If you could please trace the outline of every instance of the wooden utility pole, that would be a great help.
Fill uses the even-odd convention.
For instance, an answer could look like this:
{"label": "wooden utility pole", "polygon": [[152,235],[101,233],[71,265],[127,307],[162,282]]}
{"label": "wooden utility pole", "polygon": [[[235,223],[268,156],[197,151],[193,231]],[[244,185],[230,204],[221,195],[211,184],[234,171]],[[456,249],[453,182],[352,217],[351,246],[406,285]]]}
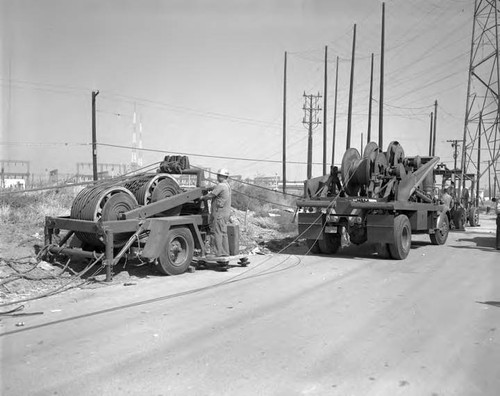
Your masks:
{"label": "wooden utility pole", "polygon": [[432,152],[432,156],[435,156],[436,135],[437,133],[437,108],[438,104],[437,100],[435,100],[434,109],[434,114],[433,133],[433,141]]}
{"label": "wooden utility pole", "polygon": [[286,104],[287,72],[287,53],[285,50],[284,63],[284,74],[283,97],[283,150],[282,165],[283,193],[286,193],[286,182],[287,178],[286,173]]}
{"label": "wooden utility pole", "polygon": [[335,151],[336,131],[337,109],[338,87],[338,74],[339,58],[337,55],[336,62],[336,71],[335,86],[334,107],[333,129],[332,150],[332,161],[331,163],[333,167],[335,163]]}
{"label": "wooden utility pole", "polygon": [[381,48],[380,71],[380,87],[379,110],[379,134],[378,145],[380,149],[383,149],[383,114],[384,92],[384,57],[385,35],[385,3],[382,3],[382,18],[381,41]]}
{"label": "wooden utility pole", "polygon": [[428,155],[431,156],[432,156],[432,151],[433,133],[433,112],[431,112],[430,115],[430,131],[429,142],[429,146]]}
{"label": "wooden utility pole", "polygon": [[307,179],[312,179],[312,147],[313,143],[312,134],[313,129],[322,123],[318,119],[318,113],[321,109],[318,104],[318,102],[321,97],[319,93],[316,95],[306,95],[304,91],[303,97],[304,95],[305,102],[303,107],[304,115],[303,124],[307,127],[308,131],[308,140],[307,163]]}
{"label": "wooden utility pole", "polygon": [[92,152],[93,174],[93,180],[96,181],[98,180],[97,165],[97,150],[96,127],[96,98],[100,91],[92,91]]}
{"label": "wooden utility pole", "polygon": [[367,142],[368,144],[371,140],[371,126],[372,110],[373,90],[373,77],[374,59],[374,55],[372,52],[371,57],[371,62],[370,83],[369,99],[368,120]]}
{"label": "wooden utility pole", "polygon": [[353,33],[352,55],[351,60],[350,86],[349,93],[348,111],[347,128],[346,146],[346,150],[350,148],[351,138],[351,129],[352,107],[353,96],[354,74],[355,55],[356,33],[356,24],[354,24]]}
{"label": "wooden utility pole", "polygon": [[323,170],[323,175],[327,174],[326,173],[327,163],[327,64],[328,46],[325,46],[324,72],[324,76],[323,109]]}
{"label": "wooden utility pole", "polygon": [[458,140],[454,139],[456,140],[448,140],[446,141],[452,143],[452,147],[454,148],[454,152],[453,157],[454,158],[453,181],[453,182],[455,186],[456,178],[457,164],[458,150],[458,146],[459,146],[458,142],[462,140]]}

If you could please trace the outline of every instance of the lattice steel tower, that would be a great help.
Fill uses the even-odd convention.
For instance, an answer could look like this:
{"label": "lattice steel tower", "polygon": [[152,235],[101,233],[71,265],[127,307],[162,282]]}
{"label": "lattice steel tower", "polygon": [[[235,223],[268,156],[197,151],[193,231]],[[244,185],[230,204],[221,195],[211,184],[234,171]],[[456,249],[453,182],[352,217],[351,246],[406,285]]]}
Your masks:
{"label": "lattice steel tower", "polygon": [[500,0],[475,0],[474,11],[467,97],[461,166],[462,173],[475,173],[478,180],[490,171],[494,181],[494,188],[491,192],[492,196],[497,195],[499,187],[497,170],[500,153],[499,128],[500,102],[499,98],[500,88],[500,81],[498,27]]}

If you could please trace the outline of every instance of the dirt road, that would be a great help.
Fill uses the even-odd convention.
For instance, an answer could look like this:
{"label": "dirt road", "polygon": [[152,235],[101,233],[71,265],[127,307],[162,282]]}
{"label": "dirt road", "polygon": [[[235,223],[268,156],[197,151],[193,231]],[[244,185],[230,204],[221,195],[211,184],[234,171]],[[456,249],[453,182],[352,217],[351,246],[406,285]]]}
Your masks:
{"label": "dirt road", "polygon": [[[451,234],[446,247],[429,246],[427,236],[416,236],[407,261],[380,260],[367,249],[349,248],[337,257],[295,255],[253,256],[250,268],[232,268],[229,272],[200,271],[175,277],[146,279],[133,286],[115,286],[93,290],[73,290],[65,294],[26,304],[25,312],[43,311],[44,315],[4,318],[0,321],[2,366],[1,395],[305,395],[493,395],[499,395],[500,386],[500,251],[493,250],[494,236],[483,228]],[[15,327],[22,320],[25,326]]]}

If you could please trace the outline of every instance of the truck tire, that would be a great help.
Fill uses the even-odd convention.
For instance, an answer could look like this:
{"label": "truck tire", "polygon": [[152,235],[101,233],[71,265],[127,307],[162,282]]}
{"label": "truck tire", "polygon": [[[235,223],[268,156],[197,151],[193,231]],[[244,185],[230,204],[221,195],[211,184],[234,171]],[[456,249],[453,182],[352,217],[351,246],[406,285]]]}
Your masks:
{"label": "truck tire", "polygon": [[446,241],[448,236],[449,230],[449,220],[447,215],[443,216],[443,220],[440,228],[435,229],[435,233],[429,235],[430,237],[431,243],[434,245],[443,245]]}
{"label": "truck tire", "polygon": [[469,223],[471,227],[475,227],[479,225],[479,213],[478,208],[474,207],[471,207],[469,210]]}
{"label": "truck tire", "polygon": [[405,215],[399,215],[394,218],[394,243],[389,245],[389,250],[391,255],[393,259],[400,260],[405,259],[408,255],[410,251],[411,247],[411,226],[408,217]]}
{"label": "truck tire", "polygon": [[194,247],[194,240],[191,231],[186,227],[171,228],[167,233],[166,242],[157,262],[156,267],[160,272],[166,275],[178,275],[186,272],[190,265],[193,257]]}
{"label": "truck tire", "polygon": [[306,242],[308,249],[308,253],[317,254],[321,253],[320,248],[318,242],[318,240],[312,239],[307,239]]}
{"label": "truck tire", "polygon": [[341,245],[341,238],[339,234],[329,233],[323,233],[323,239],[318,240],[319,248],[322,254],[335,254],[339,249]]}

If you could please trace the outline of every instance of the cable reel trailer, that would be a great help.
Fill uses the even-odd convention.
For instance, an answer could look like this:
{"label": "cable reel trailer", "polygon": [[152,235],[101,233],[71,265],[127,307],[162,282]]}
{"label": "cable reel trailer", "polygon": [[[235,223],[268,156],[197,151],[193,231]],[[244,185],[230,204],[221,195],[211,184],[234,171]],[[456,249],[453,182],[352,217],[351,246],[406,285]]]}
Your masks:
{"label": "cable reel trailer", "polygon": [[[333,170],[331,174],[305,181],[304,198],[297,201],[299,234],[304,236],[312,253],[335,254],[342,245],[351,244],[375,243],[380,255],[399,260],[405,259],[410,251],[412,234],[423,233],[429,234],[431,243],[439,246],[446,242],[449,230],[449,219],[445,207],[433,194],[434,175],[433,170],[439,159],[438,157],[405,157],[403,148],[398,142],[392,141],[385,153],[373,141],[367,145],[362,155],[354,148],[349,148],[344,154],[340,171],[341,182]],[[340,189],[336,188],[337,181]]]}
{"label": "cable reel trailer", "polygon": [[[82,189],[73,202],[70,215],[65,217],[46,217],[45,226],[45,241],[47,254],[94,259],[103,255],[107,273],[106,280],[111,280],[113,266],[133,248],[139,258],[155,263],[156,268],[162,273],[168,275],[179,275],[190,269],[193,259],[206,257],[205,241],[209,230],[209,209],[200,199],[206,192],[203,170],[190,168],[187,158],[183,161],[167,156],[156,173],[136,175],[121,181],[102,181]],[[175,176],[195,178],[195,186],[188,188],[181,187]],[[60,235],[60,230],[67,230],[56,245],[54,235]]]}

